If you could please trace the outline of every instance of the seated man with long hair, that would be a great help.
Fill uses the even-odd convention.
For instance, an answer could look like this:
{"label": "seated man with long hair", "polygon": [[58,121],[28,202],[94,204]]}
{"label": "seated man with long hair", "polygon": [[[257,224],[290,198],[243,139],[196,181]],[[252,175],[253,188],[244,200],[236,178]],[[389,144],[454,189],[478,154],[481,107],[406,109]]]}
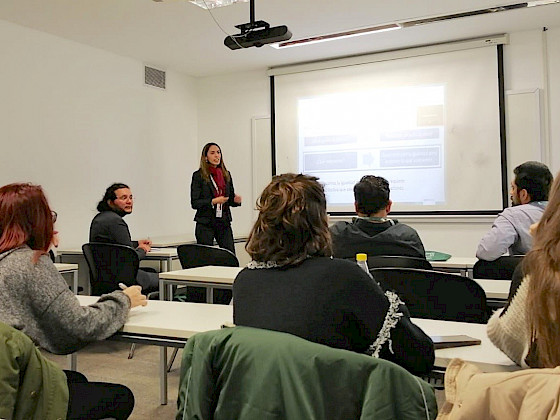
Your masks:
{"label": "seated man with long hair", "polygon": [[421,374],[430,371],[434,362],[434,350],[432,341],[423,331],[411,322],[406,308],[395,293],[382,291],[378,284],[353,262],[332,258],[332,246],[327,217],[324,190],[315,177],[299,174],[286,174],[274,177],[258,200],[258,218],[250,234],[246,248],[253,261],[236,277],[233,288],[234,324],[290,333],[308,340],[337,348],[370,353],[397,363],[414,373]]}

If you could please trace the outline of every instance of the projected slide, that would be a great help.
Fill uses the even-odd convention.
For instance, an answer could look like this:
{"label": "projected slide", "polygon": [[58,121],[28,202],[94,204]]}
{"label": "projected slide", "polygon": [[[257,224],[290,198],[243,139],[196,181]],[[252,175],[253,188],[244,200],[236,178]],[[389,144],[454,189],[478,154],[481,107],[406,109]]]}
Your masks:
{"label": "projected slide", "polygon": [[354,201],[353,186],[363,175],[370,174],[384,177],[390,182],[391,198],[394,202],[421,205],[436,205],[445,203],[445,174],[444,149],[445,85],[430,85],[426,86],[411,86],[332,94],[298,99],[298,145],[299,171],[319,177],[324,185],[329,205],[348,204]]}

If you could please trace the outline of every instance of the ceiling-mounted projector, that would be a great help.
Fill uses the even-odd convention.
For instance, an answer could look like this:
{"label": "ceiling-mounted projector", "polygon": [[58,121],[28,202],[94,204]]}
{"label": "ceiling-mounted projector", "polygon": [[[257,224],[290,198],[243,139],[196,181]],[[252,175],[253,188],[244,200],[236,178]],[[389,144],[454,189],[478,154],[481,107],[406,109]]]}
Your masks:
{"label": "ceiling-mounted projector", "polygon": [[233,50],[242,48],[257,47],[261,47],[266,44],[274,43],[289,40],[292,35],[288,28],[284,25],[275,27],[271,27],[267,22],[260,20],[255,22],[254,13],[254,0],[250,0],[250,22],[234,26],[242,31],[238,34],[229,36],[224,39],[224,45]]}

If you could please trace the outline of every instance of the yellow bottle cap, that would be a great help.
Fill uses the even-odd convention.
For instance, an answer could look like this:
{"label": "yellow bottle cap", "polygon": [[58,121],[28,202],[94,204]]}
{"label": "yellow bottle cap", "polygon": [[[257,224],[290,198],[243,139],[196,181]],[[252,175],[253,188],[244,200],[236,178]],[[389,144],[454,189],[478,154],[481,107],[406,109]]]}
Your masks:
{"label": "yellow bottle cap", "polygon": [[360,253],[356,254],[356,261],[367,261],[367,254],[363,253]]}

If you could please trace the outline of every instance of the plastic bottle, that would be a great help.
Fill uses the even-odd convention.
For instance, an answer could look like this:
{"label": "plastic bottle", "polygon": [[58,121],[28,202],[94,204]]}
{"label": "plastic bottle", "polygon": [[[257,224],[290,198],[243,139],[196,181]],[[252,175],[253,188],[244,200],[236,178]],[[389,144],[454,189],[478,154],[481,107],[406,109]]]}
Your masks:
{"label": "plastic bottle", "polygon": [[361,268],[367,273],[369,277],[373,279],[373,277],[369,270],[367,263],[367,258],[368,258],[367,254],[363,253],[359,253],[357,254],[356,255],[356,259],[357,265]]}

